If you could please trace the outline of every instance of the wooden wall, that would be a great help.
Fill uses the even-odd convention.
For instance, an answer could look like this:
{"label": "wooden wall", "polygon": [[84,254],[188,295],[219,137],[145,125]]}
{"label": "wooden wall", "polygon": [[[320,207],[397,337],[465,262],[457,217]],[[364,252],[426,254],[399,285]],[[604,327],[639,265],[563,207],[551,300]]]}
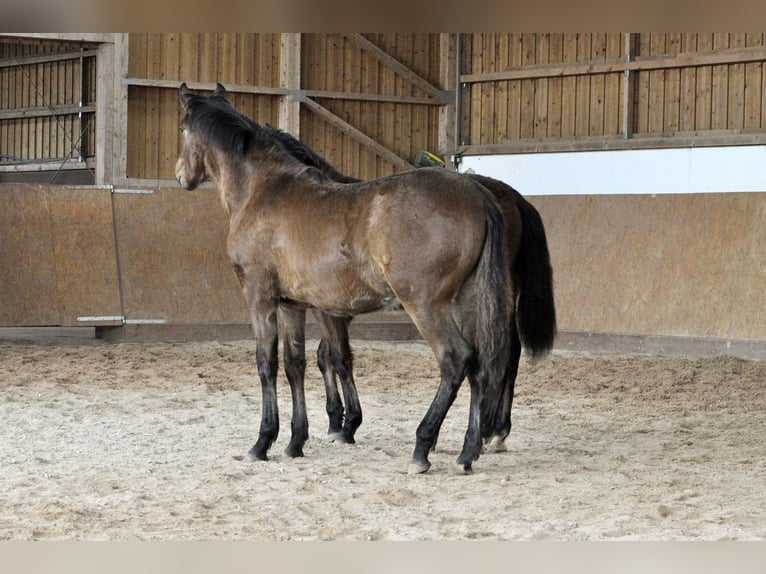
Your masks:
{"label": "wooden wall", "polygon": [[601,149],[605,147],[667,146],[762,143],[766,119],[766,48],[763,34],[727,33],[565,33],[497,34],[465,34],[461,46],[461,107],[460,142],[466,153],[476,152],[575,149]]}
{"label": "wooden wall", "polygon": [[[96,49],[90,44],[79,42],[56,42],[39,40],[18,42],[0,41],[0,167],[14,165],[17,170],[44,169],[47,162],[52,170],[68,162],[86,162],[95,156]],[[65,169],[87,167],[83,163]]]}
{"label": "wooden wall", "polygon": [[[178,85],[184,81],[191,82],[271,86],[278,85],[279,61],[278,34],[267,34],[142,33],[130,35],[128,77],[150,81],[148,85],[131,85],[128,92],[128,116],[127,177],[142,179],[174,179],[174,167],[180,149]],[[237,109],[263,123],[277,124],[276,101],[272,95],[231,93],[231,101]],[[151,85],[152,80],[165,80],[162,85]],[[167,82],[171,82],[174,87],[168,87]]]}
{"label": "wooden wall", "polygon": [[127,179],[173,179],[173,169],[180,146],[177,86],[182,82],[212,86],[216,81],[224,84],[235,107],[260,123],[280,125],[279,107],[281,99],[292,98],[300,99],[300,137],[345,173],[363,178],[379,177],[410,167],[420,149],[436,149],[439,100],[432,95],[439,91],[440,50],[438,34],[301,34],[299,59],[296,63],[299,86],[286,86],[283,76],[287,66],[279,34],[192,34],[130,34],[128,76],[128,114]]}

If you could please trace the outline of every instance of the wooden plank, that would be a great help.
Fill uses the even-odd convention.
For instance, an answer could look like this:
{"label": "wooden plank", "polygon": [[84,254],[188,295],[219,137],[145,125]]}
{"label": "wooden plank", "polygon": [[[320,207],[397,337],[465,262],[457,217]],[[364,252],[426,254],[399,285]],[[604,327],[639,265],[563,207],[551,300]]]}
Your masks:
{"label": "wooden plank", "polygon": [[[280,34],[280,72],[279,85],[293,93],[300,89],[301,59],[301,33],[296,33]],[[293,94],[280,97],[278,108],[279,120],[278,127],[298,138],[300,137],[300,102]]]}
{"label": "wooden plank", "polygon": [[382,145],[346,122],[313,100],[307,99],[303,104],[311,110],[320,116],[331,125],[376,151],[376,153],[394,165],[401,170],[407,170],[415,168],[410,163],[393,153],[386,147]]}
{"label": "wooden plank", "polygon": [[[745,105],[744,107],[745,87],[745,68],[744,64],[738,63],[729,65],[728,76],[728,90],[727,101],[728,105],[727,120],[727,127],[730,129],[740,129],[744,127]],[[741,48],[745,46],[746,38],[745,33],[731,33],[729,36],[729,48]]]}
{"label": "wooden plank", "polygon": [[[546,137],[560,137],[562,134],[562,118],[563,78],[549,78],[548,83],[547,124]],[[564,37],[563,33],[553,33],[549,35],[549,62],[563,62]]]}
{"label": "wooden plank", "polygon": [[[460,82],[472,83],[491,82],[503,80],[536,79],[534,78],[576,76],[622,72],[626,70],[660,70],[664,69],[755,62],[766,60],[766,48],[762,47],[736,49],[716,48],[710,52],[682,53],[676,57],[658,56],[659,55],[637,57],[629,63],[621,60],[608,61],[600,63],[590,63],[534,65],[526,65],[521,68],[491,73],[479,73],[461,74]],[[587,59],[578,62],[588,62]]]}
{"label": "wooden plank", "polygon": [[[128,114],[129,120],[127,128],[127,134],[126,177],[147,177],[144,168],[146,160],[146,148],[143,144],[147,133],[147,113],[146,88],[130,88],[130,84],[125,82],[128,95]],[[133,76],[142,78],[146,77],[146,66],[147,34],[130,34],[129,50],[128,73]]]}
{"label": "wooden plank", "polygon": [[[549,119],[548,114],[549,87],[547,78],[534,80],[534,108],[533,133],[535,137],[543,137],[547,136]],[[549,57],[550,43],[550,35],[546,33],[539,33],[536,38],[535,55],[535,62],[541,64],[546,64],[550,61]]]}
{"label": "wooden plank", "polygon": [[[712,94],[711,122],[710,129],[726,129],[728,126],[728,65],[723,64],[713,66],[712,71],[712,82],[711,86]],[[713,43],[714,49],[728,48],[728,33],[715,33],[713,39]]]}
{"label": "wooden plank", "polygon": [[31,66],[39,64],[57,62],[69,60],[79,60],[80,58],[95,57],[98,53],[98,48],[93,49],[72,51],[68,52],[50,53],[40,55],[24,56],[15,56],[11,58],[6,58],[0,59],[0,69],[7,68],[15,68],[19,66]]}
{"label": "wooden plank", "polygon": [[[647,133],[653,133],[658,134],[664,132],[664,112],[665,80],[664,69],[654,69],[649,72],[648,115],[648,120]],[[650,37],[650,47],[652,55],[664,54],[666,37],[664,33],[652,33]]]}
{"label": "wooden plank", "polygon": [[[495,102],[496,84],[486,83],[481,85],[481,92],[480,107],[474,111],[474,122],[479,126],[478,141],[483,144],[491,143],[495,143],[495,126],[496,118]],[[482,70],[493,71],[496,65],[495,42],[495,35],[490,33],[484,33],[480,35],[482,40],[481,61]]]}
{"label": "wooden plank", "polygon": [[59,293],[56,282],[56,267],[52,249],[53,237],[48,191],[41,186],[17,185],[2,185],[0,191],[0,267],[4,270],[3,279],[0,283],[0,326],[58,325],[60,318]]}
{"label": "wooden plank", "polygon": [[[441,90],[456,93],[457,89],[456,46],[456,35],[452,33],[440,33],[438,37],[439,45],[439,73]],[[456,143],[456,108],[454,97],[450,103],[440,107],[438,113],[437,153],[444,156],[453,153]],[[365,84],[364,89],[368,89]],[[361,116],[364,118],[366,114]]]}
{"label": "wooden plank", "polygon": [[[679,125],[678,129],[681,131],[693,131],[696,127],[696,104],[695,100],[696,92],[696,83],[697,73],[700,68],[685,68],[680,71],[680,78]],[[687,52],[693,52],[697,50],[697,33],[685,33],[682,39],[682,51]]]}
{"label": "wooden plank", "polygon": [[92,104],[80,106],[79,104],[64,104],[62,105],[49,105],[42,107],[20,108],[0,111],[0,120],[44,118],[71,115],[76,115],[81,112],[86,113],[92,113],[96,111],[96,105]]}
{"label": "wooden plank", "polygon": [[[573,137],[576,132],[576,127],[575,123],[576,117],[576,76],[567,76],[562,78],[561,130],[560,137]],[[565,33],[563,37],[563,47],[562,62],[577,62],[577,34],[573,33]]]}
{"label": "wooden plank", "polygon": [[[679,130],[680,114],[680,69],[667,69],[663,71],[664,77],[664,86],[665,92],[663,97],[664,103],[664,115],[662,132],[672,133]],[[666,42],[665,53],[673,57],[678,56],[681,46],[681,34],[677,33],[666,33]]]}
{"label": "wooden plank", "polygon": [[[603,74],[590,75],[590,104],[588,130],[588,135],[604,135],[604,116],[605,78]],[[605,60],[606,50],[606,35],[603,33],[592,33],[591,53],[589,59],[591,61],[598,62]]]}
{"label": "wooden plank", "polygon": [[[589,136],[590,110],[590,82],[588,76],[577,76],[576,81],[575,133],[575,137]],[[579,33],[577,40],[577,53],[579,61],[586,61],[590,59],[591,53],[591,34],[585,33]]]}
{"label": "wooden plank", "polygon": [[[695,91],[695,124],[694,126],[696,130],[710,130],[712,123],[712,66],[703,66],[697,68]],[[697,49],[702,52],[711,50],[713,45],[713,37],[712,33],[699,33],[697,36]]]}
{"label": "wooden plank", "polygon": [[[744,129],[758,129],[762,127],[761,116],[763,73],[763,63],[750,63],[745,65],[744,106]],[[759,46],[763,45],[763,34],[747,34],[746,41],[747,46]]]}
{"label": "wooden plank", "polygon": [[361,48],[371,54],[383,63],[387,67],[393,70],[397,74],[405,78],[428,95],[436,99],[441,99],[441,90],[429,82],[410,68],[368,40],[360,34],[356,33],[345,33],[344,35]]}
{"label": "wooden plank", "polygon": [[[160,115],[161,103],[161,90],[150,88],[146,92],[147,133],[142,144],[146,149],[145,162],[142,167],[144,176],[161,178],[160,169],[160,151],[158,134],[161,129]],[[150,33],[147,39],[147,57],[146,72],[148,78],[161,78],[162,66],[161,62],[162,54],[162,35]]]}
{"label": "wooden plank", "polygon": [[[535,79],[525,79],[521,81],[521,102],[519,139],[534,138],[534,117],[535,95]],[[521,49],[522,66],[535,64],[535,51],[536,35],[532,33],[523,33]]]}

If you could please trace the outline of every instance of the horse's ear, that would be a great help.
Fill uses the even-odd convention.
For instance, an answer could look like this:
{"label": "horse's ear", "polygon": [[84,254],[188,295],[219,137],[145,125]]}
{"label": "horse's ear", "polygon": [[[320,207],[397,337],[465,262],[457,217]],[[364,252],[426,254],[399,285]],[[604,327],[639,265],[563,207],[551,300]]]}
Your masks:
{"label": "horse's ear", "polygon": [[219,82],[216,82],[216,87],[214,92],[214,96],[223,97],[221,98],[226,98],[226,91],[224,86]]}
{"label": "horse's ear", "polygon": [[193,96],[192,90],[191,92],[185,82],[180,85],[179,91],[179,97],[181,103],[185,108],[190,98]]}

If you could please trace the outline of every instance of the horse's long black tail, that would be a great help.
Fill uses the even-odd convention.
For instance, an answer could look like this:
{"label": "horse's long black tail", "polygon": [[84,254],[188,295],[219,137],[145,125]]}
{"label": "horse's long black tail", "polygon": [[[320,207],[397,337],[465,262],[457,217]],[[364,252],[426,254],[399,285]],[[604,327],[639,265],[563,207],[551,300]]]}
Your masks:
{"label": "horse's long black tail", "polygon": [[475,272],[477,291],[476,304],[475,345],[477,356],[477,375],[487,377],[489,396],[498,398],[502,390],[508,361],[512,330],[511,325],[513,310],[509,302],[512,301],[513,292],[510,276],[509,254],[505,219],[493,196],[483,188],[487,197],[485,210],[486,232],[484,247]]}
{"label": "horse's long black tail", "polygon": [[522,217],[522,232],[520,249],[512,269],[518,281],[517,326],[522,343],[528,354],[534,357],[546,355],[552,348],[557,329],[553,287],[553,274],[544,226],[538,211],[520,195],[517,202]]}

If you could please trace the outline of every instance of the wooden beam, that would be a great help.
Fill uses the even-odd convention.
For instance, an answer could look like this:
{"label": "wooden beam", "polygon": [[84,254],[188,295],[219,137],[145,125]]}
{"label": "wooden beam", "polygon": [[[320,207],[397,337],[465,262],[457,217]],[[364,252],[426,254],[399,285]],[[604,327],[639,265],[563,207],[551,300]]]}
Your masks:
{"label": "wooden beam", "polygon": [[63,53],[52,54],[31,56],[24,56],[9,58],[0,59],[0,68],[15,67],[19,66],[40,64],[68,60],[73,60],[77,59],[97,56],[99,50],[94,49],[90,50],[82,50]]}
{"label": "wooden beam", "polygon": [[[437,151],[443,157],[454,153],[455,143],[456,117],[456,100],[454,96],[457,92],[456,41],[456,33],[439,33],[440,57],[440,82],[442,90],[453,94],[450,103],[440,107],[438,111],[438,120]],[[453,166],[448,160],[447,165]]]}
{"label": "wooden beam", "polygon": [[733,49],[722,49],[705,53],[687,52],[671,57],[638,57],[629,61],[617,60],[595,63],[554,64],[524,66],[501,72],[480,74],[467,74],[461,76],[460,81],[467,83],[491,82],[509,80],[532,79],[598,74],[617,73],[629,70],[635,71],[656,70],[675,68],[733,64],[766,61],[766,47],[756,47]]}
{"label": "wooden beam", "polygon": [[414,166],[375,140],[365,134],[310,98],[308,98],[302,103],[310,110],[323,118],[329,123],[342,131],[362,144],[370,148],[381,157],[403,171],[414,169]]}
{"label": "wooden beam", "polygon": [[96,97],[96,132],[95,159],[96,163],[95,180],[95,185],[103,185],[111,182],[113,171],[113,141],[112,137],[114,121],[114,99],[115,45],[111,43],[99,44],[97,60]]}
{"label": "wooden beam", "polygon": [[364,101],[385,102],[405,104],[428,105],[432,106],[445,105],[431,98],[406,96],[388,95],[372,93],[356,93],[335,91],[319,90],[302,90],[301,93],[307,97],[316,98],[339,99],[353,101]]}
{"label": "wooden beam", "polygon": [[297,95],[300,89],[301,75],[301,33],[281,33],[280,38],[280,72],[279,81],[280,87],[290,91],[285,95],[279,96],[278,127],[299,139],[300,132],[300,99]]}
{"label": "wooden beam", "polygon": [[0,120],[21,119],[49,117],[68,115],[75,115],[82,112],[91,113],[96,111],[96,105],[65,104],[67,105],[63,105],[29,108],[20,108],[0,111]]}
{"label": "wooden beam", "polygon": [[128,113],[128,86],[121,81],[128,75],[129,55],[129,33],[115,34],[114,68],[113,81],[113,99],[114,103],[113,110],[114,114],[112,136],[112,175],[108,183],[113,183],[126,176],[127,172]]}
{"label": "wooden beam", "polygon": [[433,85],[421,76],[392,56],[359,34],[357,33],[344,33],[343,35],[364,51],[369,53],[378,60],[398,74],[407,79],[437,101],[442,102],[442,91]]}
{"label": "wooden beam", "polygon": [[462,155],[478,155],[591,151],[646,149],[656,149],[753,145],[766,145],[766,133],[759,130],[713,130],[697,132],[680,132],[666,135],[650,134],[634,134],[628,139],[623,138],[622,134],[613,136],[597,136],[573,138],[534,138],[510,141],[502,144],[480,145],[468,145],[459,147],[457,152]]}
{"label": "wooden beam", "polygon": [[[230,84],[226,83],[225,87],[228,92],[280,96],[284,96],[290,94],[291,90],[285,88],[277,87],[256,86],[237,84]],[[120,81],[126,86],[140,86],[178,89],[181,83],[179,80],[162,80],[138,78],[131,78],[127,77]],[[214,91],[216,86],[216,82],[186,82],[188,87],[193,90],[206,91]]]}
{"label": "wooden beam", "polygon": [[6,33],[2,32],[0,37],[57,41],[80,42],[107,43],[112,42],[114,37],[113,33]]}

